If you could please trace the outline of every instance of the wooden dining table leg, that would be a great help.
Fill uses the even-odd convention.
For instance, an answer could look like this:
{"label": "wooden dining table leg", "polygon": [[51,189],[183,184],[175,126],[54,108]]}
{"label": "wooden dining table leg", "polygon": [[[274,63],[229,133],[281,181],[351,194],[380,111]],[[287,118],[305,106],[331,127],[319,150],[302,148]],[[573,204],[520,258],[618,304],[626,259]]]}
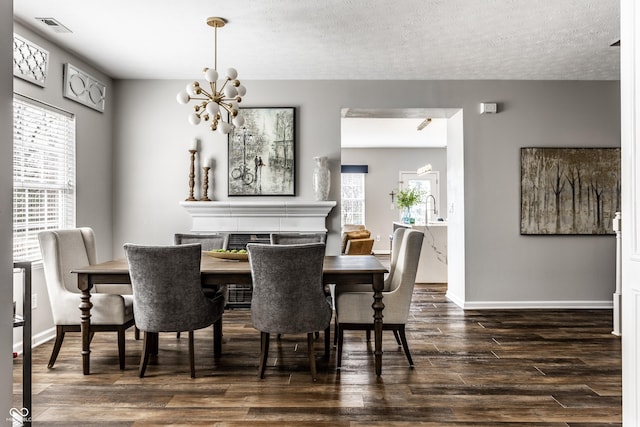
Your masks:
{"label": "wooden dining table leg", "polygon": [[384,304],[382,300],[383,296],[382,292],[384,288],[384,274],[374,274],[373,279],[374,301],[372,305],[374,312],[375,352],[374,350],[375,359],[375,371],[377,376],[381,376],[382,362],[382,344],[383,322],[383,314]]}
{"label": "wooden dining table leg", "polygon": [[90,375],[90,354],[91,330],[90,326],[91,310],[93,305],[90,300],[91,294],[90,296],[91,285],[88,279],[88,275],[82,274],[78,274],[78,287],[81,291],[79,308],[81,312],[81,317],[82,353],[83,373],[85,375]]}

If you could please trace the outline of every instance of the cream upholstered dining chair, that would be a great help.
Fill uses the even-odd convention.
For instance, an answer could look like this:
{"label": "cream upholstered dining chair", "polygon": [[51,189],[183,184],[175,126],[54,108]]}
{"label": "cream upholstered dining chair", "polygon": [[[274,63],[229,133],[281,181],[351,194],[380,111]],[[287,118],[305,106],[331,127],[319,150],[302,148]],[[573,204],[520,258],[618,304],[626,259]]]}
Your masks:
{"label": "cream upholstered dining chair", "polygon": [[224,309],[224,302],[221,293],[214,299],[207,298],[202,290],[200,266],[201,260],[201,245],[191,244],[172,246],[146,246],[127,243],[123,245],[129,266],[134,300],[134,309],[136,325],[145,334],[138,376],[143,377],[146,370],[150,355],[158,351],[158,333],[188,331],[189,335],[189,356],[191,377],[195,379],[194,331],[214,324],[214,355],[219,356],[217,351],[221,344],[222,317]]}
{"label": "cream upholstered dining chair", "polygon": [[[80,332],[80,292],[77,285],[77,276],[70,272],[75,268],[96,264],[95,234],[90,227],[72,229],[42,231],[38,236],[43,262],[45,278],[54,322],[56,326],[56,337],[48,368],[53,368],[63,342],[66,332]],[[92,304],[90,328],[91,333],[102,331],[117,331],[120,370],[125,368],[125,330],[134,325],[133,306],[133,297],[129,295],[121,295],[93,293],[91,297]]]}
{"label": "cream upholstered dining chair", "polygon": [[[275,245],[247,244],[253,280],[253,292],[251,306],[252,325],[261,332],[261,351],[259,367],[259,377],[263,379],[268,355],[270,334],[307,334],[308,356],[312,379],[317,380],[313,333],[324,329],[327,334],[333,312],[325,297],[322,280],[325,243],[310,243],[297,245]],[[328,334],[325,339],[325,347],[328,343]]]}
{"label": "cream upholstered dining chair", "polygon": [[[392,330],[395,336],[401,343],[410,366],[413,367],[413,363],[406,338],[405,327],[408,319],[411,302],[424,234],[416,230],[406,230],[399,248],[395,267],[389,285],[388,291],[383,292],[384,313],[383,330]],[[343,292],[337,294],[336,305],[336,317],[338,324],[338,331],[337,368],[341,369],[342,350],[345,330],[360,330],[371,331],[374,327],[373,319],[371,315],[371,306],[373,299],[373,292]]]}
{"label": "cream upholstered dining chair", "polygon": [[[389,272],[385,278],[383,291],[389,291],[396,269],[397,260],[405,233],[407,228],[396,228],[393,235]],[[352,284],[350,285],[343,285],[336,289],[335,293],[339,294],[347,292],[369,292],[373,290],[371,284]],[[334,345],[337,345],[338,331],[338,327],[337,316],[335,320]],[[370,330],[366,330],[367,341],[370,341]],[[394,331],[398,344],[400,344],[399,336]]]}
{"label": "cream upholstered dining chair", "polygon": [[[406,228],[399,228],[394,231],[391,250],[389,272],[384,281],[384,291],[389,291],[391,283],[395,274],[396,266],[402,243],[405,233],[408,229]],[[353,292],[363,292],[372,291],[372,285],[368,284],[354,284],[352,285],[343,285],[336,289],[336,293]]]}

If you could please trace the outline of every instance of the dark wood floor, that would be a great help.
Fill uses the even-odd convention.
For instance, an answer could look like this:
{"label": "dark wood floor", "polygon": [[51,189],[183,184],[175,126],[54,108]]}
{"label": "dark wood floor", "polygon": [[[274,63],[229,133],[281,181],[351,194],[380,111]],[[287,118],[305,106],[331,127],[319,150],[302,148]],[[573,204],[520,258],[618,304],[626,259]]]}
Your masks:
{"label": "dark wood floor", "polygon": [[[115,334],[97,334],[92,345],[92,376],[82,376],[79,334],[68,335],[54,370],[45,368],[52,346],[50,342],[34,350],[34,420],[36,425],[85,426],[142,426],[164,424],[238,426],[252,425],[359,426],[514,426],[576,426],[621,425],[621,339],[612,335],[611,310],[533,310],[463,311],[445,299],[443,285],[417,285],[407,334],[416,366],[411,370],[390,333],[385,333],[382,378],[375,378],[371,345],[365,342],[363,333],[347,333],[342,373],[336,372],[334,351],[328,362],[321,360],[322,340],[318,340],[318,382],[311,382],[306,355],[306,337],[285,335],[280,342],[272,341],[270,364],[262,381],[257,377],[259,334],[251,327],[249,310],[237,309],[225,313],[223,357],[214,361],[212,354],[212,329],[196,332],[196,379],[189,379],[186,333],[180,340],[170,333],[161,335],[158,365],[149,366],[144,380],[136,375],[142,341],[134,341],[132,332],[127,333],[127,370],[118,370]],[[14,370],[14,406],[21,407],[21,361],[16,359]]]}

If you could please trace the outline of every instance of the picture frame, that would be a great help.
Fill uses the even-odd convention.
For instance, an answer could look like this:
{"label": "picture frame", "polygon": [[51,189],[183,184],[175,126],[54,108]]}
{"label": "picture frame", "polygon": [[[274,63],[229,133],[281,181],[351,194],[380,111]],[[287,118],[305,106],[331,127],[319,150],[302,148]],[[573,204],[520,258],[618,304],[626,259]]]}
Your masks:
{"label": "picture frame", "polygon": [[91,108],[101,113],[104,112],[105,107],[106,89],[106,85],[86,72],[69,63],[64,63],[64,85],[63,96],[67,98]]}
{"label": "picture frame", "polygon": [[245,119],[244,125],[233,129],[228,138],[228,196],[295,196],[296,158],[296,129],[295,125],[296,113],[295,107],[257,107],[255,108],[240,108],[241,113]]}
{"label": "picture frame", "polygon": [[45,87],[48,70],[49,60],[49,52],[45,49],[31,41],[13,32],[13,75],[41,87]]}
{"label": "picture frame", "polygon": [[614,234],[612,222],[616,212],[620,211],[621,193],[620,165],[621,161],[621,148],[546,148],[521,148],[521,202],[520,235],[607,235]]}

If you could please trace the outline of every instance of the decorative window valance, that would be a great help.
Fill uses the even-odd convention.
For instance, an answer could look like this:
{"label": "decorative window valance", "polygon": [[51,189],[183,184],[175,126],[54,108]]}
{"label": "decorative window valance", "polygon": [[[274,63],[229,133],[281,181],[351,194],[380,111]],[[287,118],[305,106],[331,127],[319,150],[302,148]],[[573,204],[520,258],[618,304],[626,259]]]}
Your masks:
{"label": "decorative window valance", "polygon": [[341,165],[341,173],[368,173],[368,165]]}

